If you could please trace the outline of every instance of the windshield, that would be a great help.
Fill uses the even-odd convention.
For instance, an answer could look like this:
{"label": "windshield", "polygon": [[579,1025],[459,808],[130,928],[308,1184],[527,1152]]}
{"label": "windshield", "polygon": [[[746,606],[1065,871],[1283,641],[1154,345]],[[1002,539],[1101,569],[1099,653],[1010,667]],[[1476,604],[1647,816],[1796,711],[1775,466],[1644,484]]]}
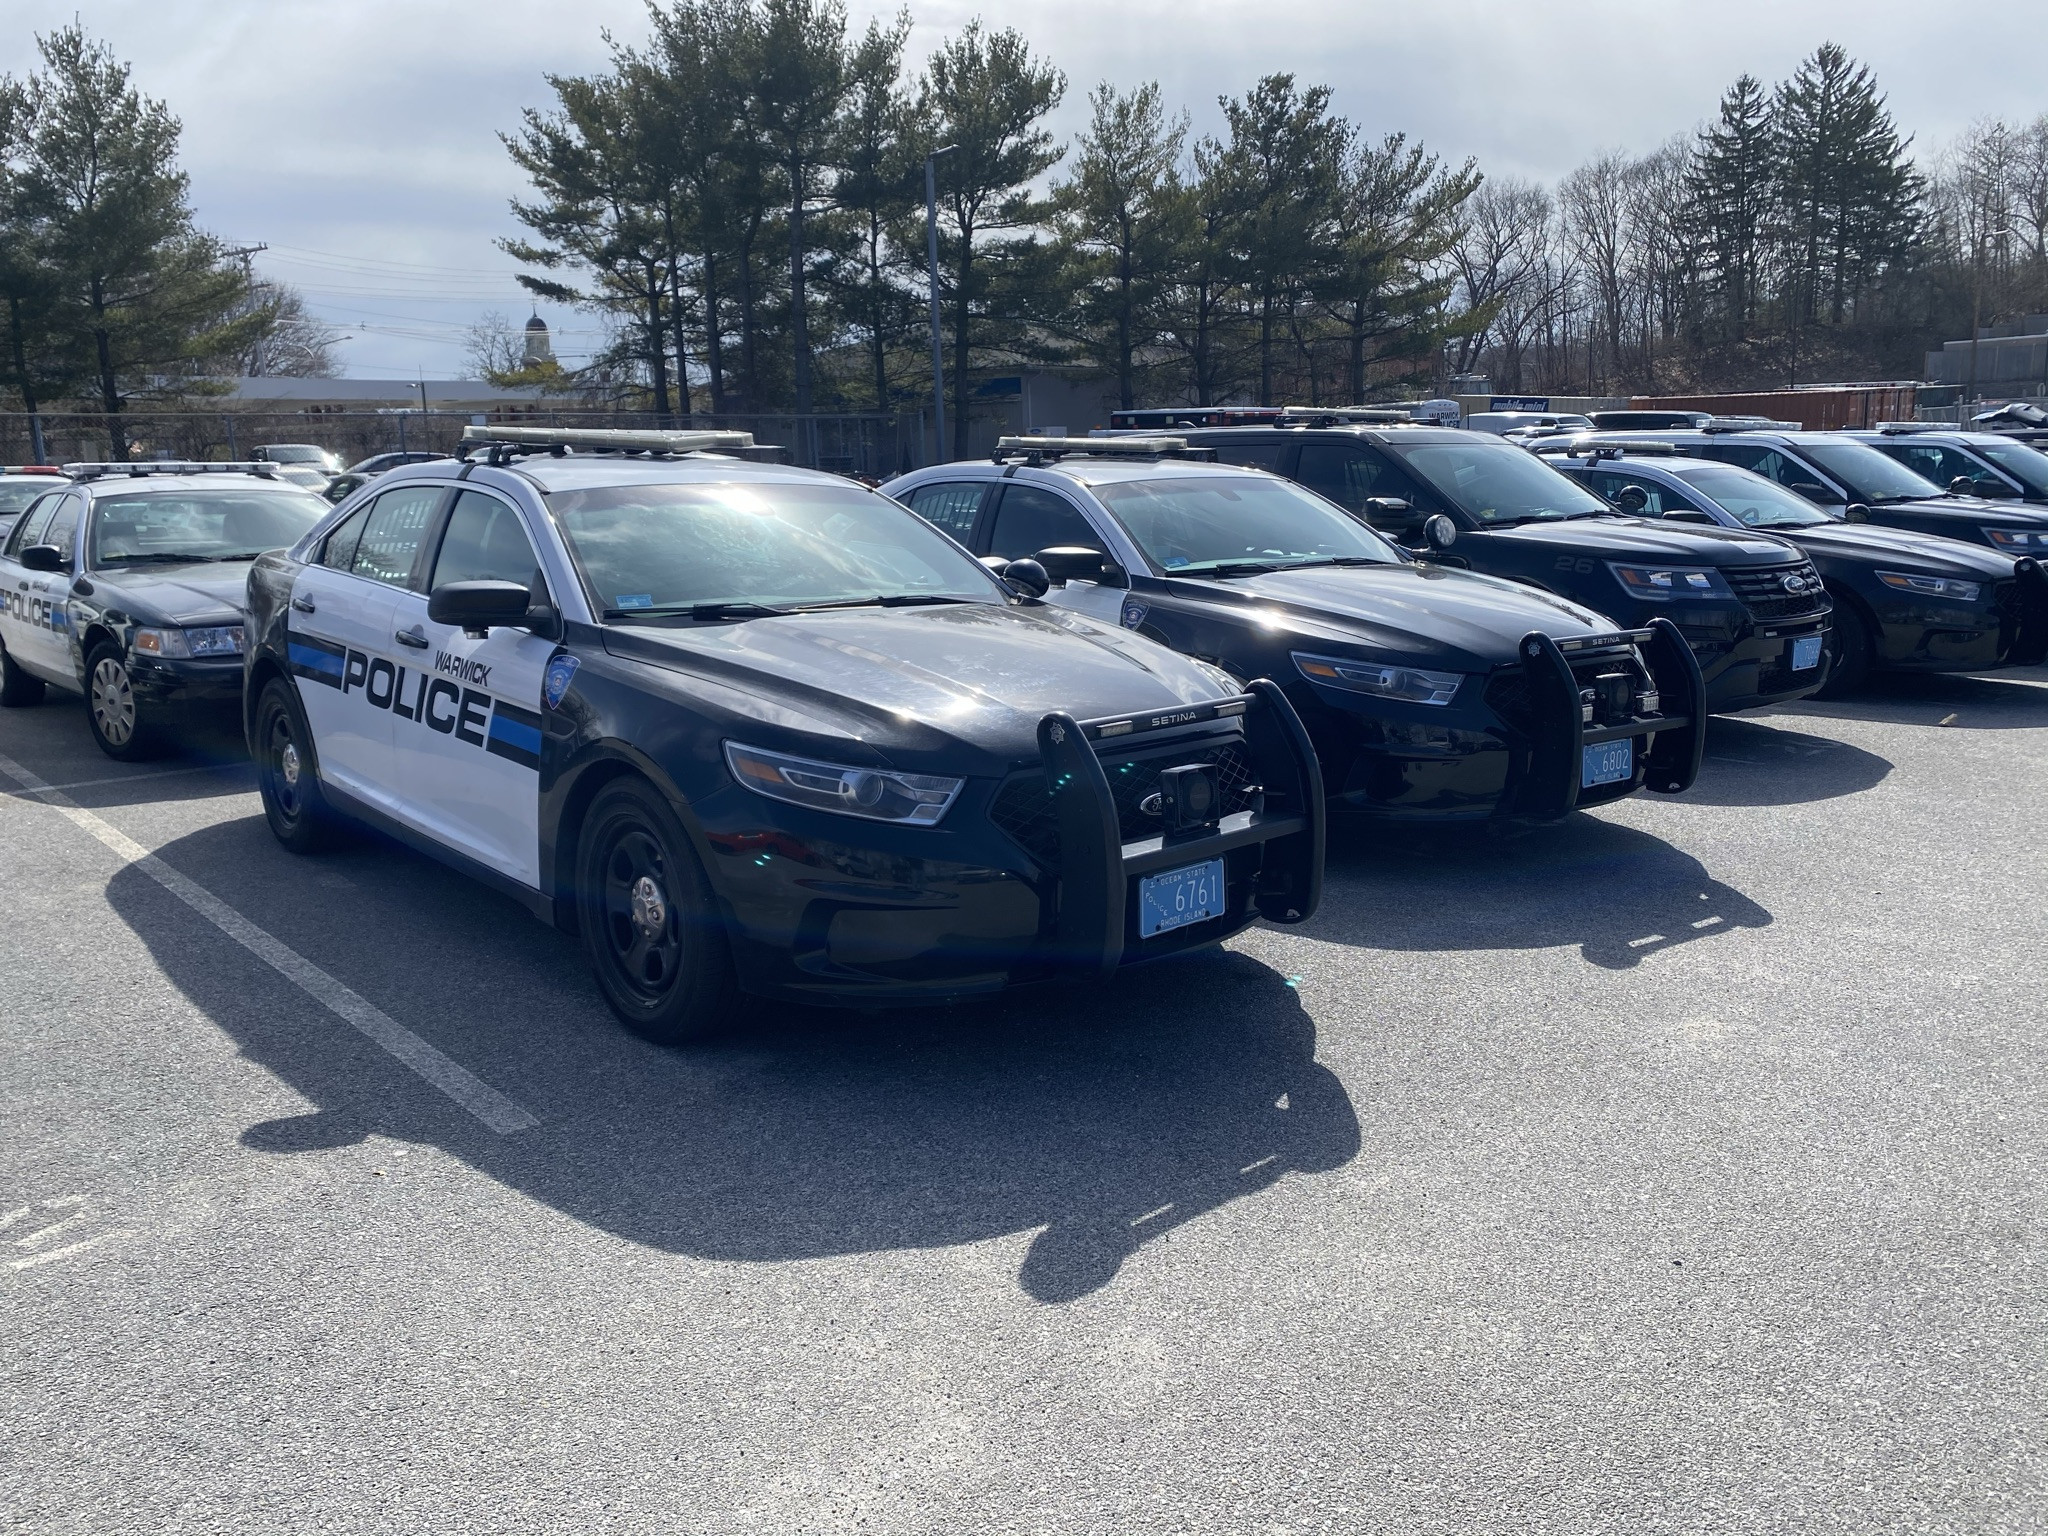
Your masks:
{"label": "windshield", "polygon": [[997,603],[1003,599],[992,574],[962,549],[902,506],[858,487],[804,482],[646,483],[554,492],[547,501],[583,575],[593,606],[612,619],[706,607],[782,609],[902,598]]}
{"label": "windshield", "polygon": [[1874,504],[1883,502],[1925,498],[1940,494],[1941,488],[1886,455],[1862,443],[1842,441],[1798,442],[1796,451],[1835,478],[1857,499]]}
{"label": "windshield", "polygon": [[[1971,450],[2014,479],[2020,481],[2031,493],[2048,496],[2048,456],[2035,449],[2019,443],[2000,443],[1994,444],[1974,443]],[[3,505],[0,511],[8,510]]]}
{"label": "windshield", "polygon": [[1749,527],[1763,528],[1807,526],[1831,523],[1832,519],[1810,502],[1761,476],[1732,466],[1706,464],[1670,466],[1670,471]]}
{"label": "windshield", "polygon": [[1478,441],[1467,444],[1425,444],[1395,448],[1406,465],[1453,505],[1482,524],[1499,526],[1534,519],[1613,515],[1612,507],[1574,480],[1511,443]]}
{"label": "windshield", "polygon": [[0,516],[9,516],[19,513],[38,496],[56,488],[63,483],[54,476],[24,476],[0,477]]}
{"label": "windshield", "polygon": [[322,498],[289,490],[234,490],[146,491],[123,495],[102,495],[96,499],[89,559],[94,568],[105,568],[144,564],[243,560],[293,544],[332,508]]}
{"label": "windshield", "polygon": [[1191,574],[1243,566],[1267,568],[1340,562],[1400,563],[1405,557],[1334,505],[1288,481],[1262,476],[1217,474],[1100,484],[1090,487],[1098,500],[1114,514],[1148,558],[1163,571]]}

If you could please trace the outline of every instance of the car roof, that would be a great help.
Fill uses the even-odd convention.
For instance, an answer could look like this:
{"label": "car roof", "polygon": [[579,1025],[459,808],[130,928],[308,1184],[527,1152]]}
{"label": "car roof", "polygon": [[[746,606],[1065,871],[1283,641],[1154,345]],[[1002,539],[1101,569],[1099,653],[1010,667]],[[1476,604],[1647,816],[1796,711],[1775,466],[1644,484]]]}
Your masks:
{"label": "car roof", "polygon": [[241,473],[194,473],[177,475],[151,474],[144,476],[110,475],[60,483],[72,484],[89,495],[99,497],[129,496],[183,490],[257,490],[280,491],[321,499],[313,492],[295,482],[269,476],[257,476]]}
{"label": "car roof", "polygon": [[1219,475],[1235,476],[1268,475],[1267,471],[1252,467],[1169,457],[1142,459],[1076,456],[1034,466],[1026,465],[1019,468],[1061,474],[1087,485],[1108,484],[1167,478],[1196,478]]}
{"label": "car roof", "polygon": [[1388,443],[1464,443],[1501,441],[1495,434],[1454,428],[1392,424],[1356,424],[1321,426],[1267,426],[1255,425],[1182,429],[1173,435],[1187,438],[1193,446],[1207,441],[1251,436],[1262,439],[1362,439]]}
{"label": "car roof", "polygon": [[[499,467],[521,474],[549,493],[620,485],[645,484],[783,483],[826,484],[860,490],[867,488],[843,476],[787,465],[769,464],[718,454],[702,452],[663,458],[626,457],[602,453],[566,454],[559,458],[543,453],[512,457]],[[379,485],[394,485],[420,479],[454,478],[462,469],[463,461],[443,459],[395,469],[379,479]]]}

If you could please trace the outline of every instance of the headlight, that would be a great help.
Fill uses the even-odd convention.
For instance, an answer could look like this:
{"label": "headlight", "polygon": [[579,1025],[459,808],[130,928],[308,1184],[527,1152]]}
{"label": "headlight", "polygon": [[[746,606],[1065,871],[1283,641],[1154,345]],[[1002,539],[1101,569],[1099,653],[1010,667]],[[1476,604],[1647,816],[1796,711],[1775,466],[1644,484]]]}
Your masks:
{"label": "headlight", "polygon": [[173,658],[209,658],[241,655],[244,647],[244,627],[239,625],[192,628],[140,628],[134,633],[133,650],[146,655]]}
{"label": "headlight", "polygon": [[1643,600],[1660,602],[1680,598],[1733,599],[1733,593],[1719,572],[1711,568],[1662,567],[1609,563],[1609,567],[1628,594]]}
{"label": "headlight", "polygon": [[1988,528],[1986,534],[1991,543],[2001,550],[2017,554],[2041,552],[2048,553],[2048,530]]}
{"label": "headlight", "polygon": [[1465,676],[1459,673],[1431,671],[1409,667],[1381,665],[1365,661],[1297,653],[1292,657],[1300,673],[1311,680],[1332,687],[1408,702],[1440,706],[1450,704]]}
{"label": "headlight", "polygon": [[723,746],[729,768],[737,782],[764,796],[816,809],[877,820],[932,826],[942,818],[964,785],[963,779],[845,766],[779,754],[727,741]]}
{"label": "headlight", "polygon": [[1976,602],[1983,591],[1980,583],[1945,577],[1878,571],[1876,576],[1883,584],[1894,589],[1918,595],[1943,598],[1965,602]]}

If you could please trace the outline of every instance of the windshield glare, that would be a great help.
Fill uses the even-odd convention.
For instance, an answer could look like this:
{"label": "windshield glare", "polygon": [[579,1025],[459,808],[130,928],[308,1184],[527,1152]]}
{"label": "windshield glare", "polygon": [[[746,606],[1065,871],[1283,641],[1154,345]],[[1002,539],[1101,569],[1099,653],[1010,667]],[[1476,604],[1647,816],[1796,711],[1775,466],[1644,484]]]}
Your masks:
{"label": "windshield glare", "polygon": [[1906,499],[1921,499],[1940,494],[1942,488],[1879,451],[1861,443],[1842,441],[1800,442],[1797,453],[1813,462],[1843,485],[1853,498],[1873,503]]}
{"label": "windshield glare", "polygon": [[1703,464],[1698,467],[1674,466],[1673,473],[1747,526],[1760,528],[1825,524],[1833,521],[1813,504],[1762,476],[1728,466]]}
{"label": "windshield glare", "polygon": [[1405,557],[1336,506],[1288,481],[1262,476],[1217,474],[1098,484],[1090,488],[1153,563],[1165,571],[1187,573],[1233,564],[1295,565],[1345,559],[1397,564]]}
{"label": "windshield glare", "polygon": [[1482,524],[1504,524],[1528,520],[1611,514],[1614,508],[1574,480],[1513,444],[1478,441],[1468,444],[1426,444],[1396,449],[1405,465],[1447,500]]}
{"label": "windshield glare", "polygon": [[2048,496],[2048,456],[2026,445],[2017,443],[1980,444],[1973,444],[1973,451],[2022,484],[2031,492]]}
{"label": "windshield glare", "polygon": [[233,490],[151,491],[96,498],[89,561],[97,568],[187,560],[224,561],[246,559],[293,544],[332,508],[323,499],[309,494],[272,489]]}
{"label": "windshield glare", "polygon": [[637,611],[677,611],[700,605],[801,606],[915,595],[999,604],[1002,595],[990,571],[916,515],[877,494],[849,486],[795,482],[629,484],[551,493],[547,502],[581,570],[593,607],[619,618]]}

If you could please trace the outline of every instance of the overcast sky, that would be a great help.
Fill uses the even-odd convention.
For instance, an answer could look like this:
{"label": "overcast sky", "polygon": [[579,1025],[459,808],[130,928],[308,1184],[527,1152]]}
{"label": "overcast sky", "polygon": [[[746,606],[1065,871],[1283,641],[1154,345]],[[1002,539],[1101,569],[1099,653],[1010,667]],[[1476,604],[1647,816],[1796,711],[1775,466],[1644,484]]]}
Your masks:
{"label": "overcast sky", "polygon": [[[604,62],[603,28],[636,42],[645,30],[642,0],[9,0],[0,41],[0,70],[18,74],[35,66],[32,36],[79,18],[133,65],[141,89],[167,100],[184,122],[184,159],[201,223],[222,237],[269,244],[261,269],[299,285],[317,312],[347,332],[345,372],[362,378],[463,373],[463,330],[489,309],[523,321],[528,307],[493,239],[514,231],[505,204],[521,187],[495,135],[516,125],[521,107],[549,104],[544,74],[593,71]],[[1773,83],[1822,41],[1835,40],[1873,67],[1901,125],[1926,153],[1983,115],[2030,119],[2048,108],[2037,40],[2018,47],[2014,8],[1985,7],[1982,28],[1921,1],[1866,0],[1854,7],[1814,0],[1586,0],[1564,5],[1313,0],[1255,4],[1200,0],[1045,0],[1016,10],[925,0],[914,6],[913,60],[978,13],[1017,26],[1072,82],[1054,128],[1072,133],[1094,83],[1157,80],[1203,131],[1218,126],[1217,100],[1276,70],[1334,87],[1336,108],[1373,135],[1403,129],[1453,160],[1473,155],[1485,172],[1550,180],[1605,149],[1645,150],[1711,115],[1721,90],[1744,70]],[[566,360],[593,338],[588,317],[545,309]],[[849,0],[857,26],[894,6]]]}

